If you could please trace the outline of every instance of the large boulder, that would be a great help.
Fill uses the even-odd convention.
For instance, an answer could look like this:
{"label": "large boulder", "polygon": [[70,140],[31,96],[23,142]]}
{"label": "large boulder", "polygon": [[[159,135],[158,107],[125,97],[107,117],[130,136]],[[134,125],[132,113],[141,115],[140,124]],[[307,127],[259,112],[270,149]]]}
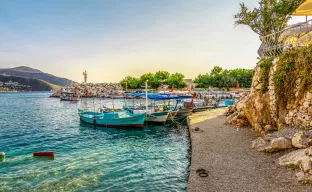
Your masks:
{"label": "large boulder", "polygon": [[258,138],[252,141],[252,148],[256,149],[258,151],[264,151],[265,148],[268,143],[268,142],[263,139],[262,137],[258,137]]}
{"label": "large boulder", "polygon": [[303,171],[306,172],[310,172],[310,171],[312,168],[312,156],[309,155],[309,150],[312,150],[312,147],[310,147],[306,149],[300,149],[289,153],[279,158],[278,161],[279,165],[294,168],[299,168]]}
{"label": "large boulder", "polygon": [[246,101],[246,107],[244,108],[244,112],[248,120],[253,127],[254,128],[256,128],[257,124],[261,124],[270,125],[274,124],[274,120],[271,116],[270,107],[270,101],[269,94],[267,93],[262,95],[260,92],[254,92],[249,95],[247,100]]}
{"label": "large boulder", "polygon": [[304,133],[306,132],[301,131],[296,133],[295,133],[293,137],[292,138],[292,145],[297,148],[303,149],[309,147],[309,137]]}
{"label": "large boulder", "polygon": [[303,183],[307,183],[312,184],[312,174],[303,172],[304,171],[299,171],[301,172],[296,173],[297,180]]}
{"label": "large boulder", "polygon": [[288,139],[284,137],[276,137],[278,138],[270,137],[260,137],[252,141],[252,148],[256,149],[257,151],[270,152],[268,153],[277,151],[286,150],[292,148],[291,141]]}
{"label": "large boulder", "polygon": [[279,138],[275,138],[271,140],[270,145],[265,148],[265,151],[268,152],[272,152],[277,151],[284,150],[292,148],[292,145],[290,140],[284,137],[277,137]]}

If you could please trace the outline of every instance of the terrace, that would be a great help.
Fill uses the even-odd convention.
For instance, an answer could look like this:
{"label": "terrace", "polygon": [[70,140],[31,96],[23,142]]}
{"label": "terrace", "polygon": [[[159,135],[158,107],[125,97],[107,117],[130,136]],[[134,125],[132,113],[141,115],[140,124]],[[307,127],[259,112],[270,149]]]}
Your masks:
{"label": "terrace", "polygon": [[312,20],[308,20],[308,21],[292,25],[279,32],[262,37],[260,37],[262,43],[259,49],[258,48],[258,53],[261,59],[265,59],[278,56],[282,53],[291,49],[295,49],[311,45],[312,43]]}
{"label": "terrace", "polygon": [[[278,56],[284,52],[292,49],[296,49],[308,46],[312,44],[312,20],[306,20],[306,22],[296,23],[298,24],[291,25],[280,31],[269,35],[260,37],[260,39],[262,42],[260,48],[258,49],[258,53],[261,59],[265,59]],[[312,0],[303,0],[302,3],[293,14],[295,16],[305,16],[312,15]]]}

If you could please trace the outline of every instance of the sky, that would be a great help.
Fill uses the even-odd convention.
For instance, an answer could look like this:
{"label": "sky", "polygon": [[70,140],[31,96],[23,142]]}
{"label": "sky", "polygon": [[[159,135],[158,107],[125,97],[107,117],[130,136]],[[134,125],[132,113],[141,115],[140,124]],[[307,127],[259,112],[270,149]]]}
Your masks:
{"label": "sky", "polygon": [[[178,72],[184,74],[186,78],[194,79],[197,75],[207,73],[215,66],[220,66],[225,69],[242,68],[253,69],[257,61],[257,51],[260,45],[259,36],[246,26],[235,26],[233,15],[239,11],[239,3],[243,1],[248,7],[253,8],[258,5],[258,0],[159,0],[23,0],[0,0],[0,68],[8,68],[20,66],[29,66],[54,75],[71,79],[78,82],[83,82],[83,71],[88,70],[88,81],[96,83],[105,82],[117,82],[129,75],[137,77],[147,72],[155,73],[156,71],[163,70],[173,73]],[[296,17],[289,23],[306,20],[302,17]]]}

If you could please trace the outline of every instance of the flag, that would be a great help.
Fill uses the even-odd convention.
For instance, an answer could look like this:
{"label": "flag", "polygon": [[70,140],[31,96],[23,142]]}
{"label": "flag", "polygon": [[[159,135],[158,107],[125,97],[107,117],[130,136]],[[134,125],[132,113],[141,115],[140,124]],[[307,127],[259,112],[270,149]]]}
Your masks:
{"label": "flag", "polygon": [[170,92],[174,92],[174,86],[173,84],[171,89]]}

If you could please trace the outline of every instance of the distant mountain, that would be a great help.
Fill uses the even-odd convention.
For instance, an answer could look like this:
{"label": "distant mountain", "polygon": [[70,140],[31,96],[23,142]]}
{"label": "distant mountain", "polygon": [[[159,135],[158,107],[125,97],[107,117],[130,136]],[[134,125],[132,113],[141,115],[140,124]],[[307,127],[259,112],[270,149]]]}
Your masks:
{"label": "distant mountain", "polygon": [[[52,84],[42,80],[29,78],[20,77],[14,76],[10,76],[0,75],[1,88],[6,86],[12,89],[18,90],[31,91],[44,91],[59,90],[60,88],[59,86],[55,85]],[[5,85],[5,83],[10,83],[10,85]],[[14,84],[12,83],[16,82],[19,84]]]}
{"label": "distant mountain", "polygon": [[21,77],[37,79],[43,80],[49,83],[60,86],[64,87],[70,83],[74,82],[74,81],[64,78],[55,76],[47,73],[45,73],[39,70],[24,66],[19,66],[21,67],[10,68],[4,69],[0,69],[0,75],[18,76]]}

